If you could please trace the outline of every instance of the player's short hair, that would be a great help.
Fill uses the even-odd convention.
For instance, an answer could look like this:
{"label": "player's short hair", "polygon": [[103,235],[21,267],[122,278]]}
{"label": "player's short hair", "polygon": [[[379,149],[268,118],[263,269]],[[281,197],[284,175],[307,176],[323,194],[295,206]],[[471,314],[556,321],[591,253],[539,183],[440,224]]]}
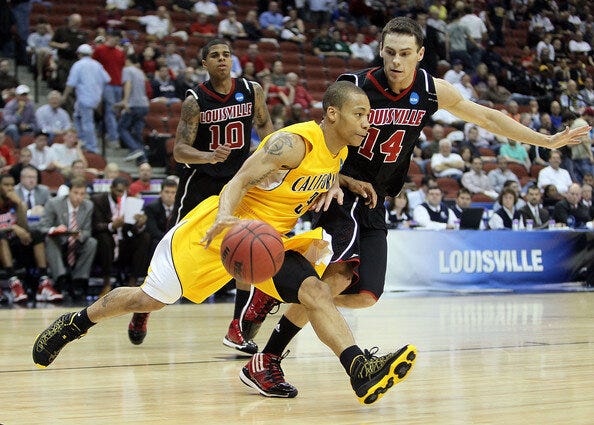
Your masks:
{"label": "player's short hair", "polygon": [[214,45],[218,45],[222,44],[227,45],[230,49],[231,51],[231,46],[230,42],[224,39],[220,38],[215,38],[207,43],[202,49],[202,60],[206,60],[207,57],[210,50]]}
{"label": "player's short hair", "polygon": [[356,94],[366,95],[365,91],[353,83],[348,81],[337,81],[329,86],[324,95],[322,102],[323,111],[326,112],[328,107],[332,106],[341,109],[345,102],[352,96]]}
{"label": "player's short hair", "polygon": [[416,41],[417,47],[419,49],[423,46],[424,40],[424,36],[423,31],[420,25],[414,20],[410,18],[400,16],[402,17],[396,17],[392,19],[384,26],[381,37],[382,44],[384,43],[386,35],[391,33],[400,34],[405,34],[414,36]]}

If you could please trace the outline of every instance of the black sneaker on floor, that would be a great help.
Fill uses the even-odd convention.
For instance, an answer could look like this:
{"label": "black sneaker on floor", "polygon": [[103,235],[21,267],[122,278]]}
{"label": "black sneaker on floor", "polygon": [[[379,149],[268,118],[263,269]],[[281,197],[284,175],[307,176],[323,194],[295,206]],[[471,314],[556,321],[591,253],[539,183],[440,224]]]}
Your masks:
{"label": "black sneaker on floor", "polygon": [[371,351],[365,350],[364,356],[360,356],[354,360],[351,369],[351,385],[359,400],[363,404],[372,404],[379,400],[392,387],[396,384],[404,380],[408,375],[414,364],[417,354],[416,348],[411,345],[406,345],[397,352],[388,354],[380,357],[374,356],[378,349],[374,347]]}
{"label": "black sneaker on floor", "polygon": [[252,340],[246,340],[241,332],[238,319],[233,319],[229,327],[228,332],[223,339],[223,343],[224,345],[235,349],[243,353],[247,354],[252,355],[258,352],[258,347],[256,343]]}
{"label": "black sneaker on floor", "polygon": [[37,337],[34,343],[32,354],[34,363],[40,368],[44,368],[50,365],[55,359],[66,344],[87,334],[83,332],[72,322],[77,312],[72,313],[67,313],[61,316],[56,320]]}
{"label": "black sneaker on floor", "polygon": [[133,345],[141,345],[146,336],[147,332],[147,324],[149,316],[149,313],[134,313],[128,327],[128,333],[129,339]]}

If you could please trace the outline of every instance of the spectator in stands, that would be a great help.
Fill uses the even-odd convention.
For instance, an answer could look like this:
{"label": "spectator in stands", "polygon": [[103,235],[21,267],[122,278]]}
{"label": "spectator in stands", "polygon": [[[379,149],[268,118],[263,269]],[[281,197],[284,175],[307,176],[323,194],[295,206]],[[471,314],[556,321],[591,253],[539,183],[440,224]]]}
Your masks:
{"label": "spectator in stands", "polygon": [[168,104],[181,102],[180,98],[176,97],[175,84],[175,80],[172,78],[166,65],[160,66],[151,82],[153,97],[151,98],[151,102],[158,102]]}
{"label": "spectator in stands", "polygon": [[62,27],[57,28],[50,43],[50,47],[57,49],[57,72],[55,81],[51,83],[53,88],[60,91],[64,90],[66,82],[70,69],[78,58],[77,53],[78,47],[87,42],[87,36],[86,32],[80,29],[82,22],[81,14],[75,13],[68,17],[67,25]]}
{"label": "spectator in stands", "polygon": [[471,75],[464,73],[461,77],[461,81],[457,83],[453,83],[454,87],[458,89],[458,90],[464,98],[469,100],[474,101],[478,100],[479,95],[478,94],[471,82]]}
{"label": "spectator in stands", "polygon": [[299,103],[293,103],[290,107],[288,117],[285,119],[283,127],[294,124],[306,121],[306,118],[303,113],[303,106]]}
{"label": "spectator in stands", "polygon": [[313,54],[319,57],[323,58],[328,53],[332,51],[333,47],[334,41],[333,37],[329,33],[329,29],[327,25],[323,25],[320,29],[318,34],[312,41],[312,50]]}
{"label": "spectator in stands", "polygon": [[543,193],[543,206],[551,215],[555,207],[554,206],[561,200],[565,198],[560,194],[554,184],[549,184],[544,186]]}
{"label": "spectator in stands", "polygon": [[7,146],[5,133],[2,131],[0,131],[0,175],[8,173],[9,171],[16,162],[16,158],[13,154],[11,147]]}
{"label": "spectator in stands", "polygon": [[332,11],[332,3],[324,0],[310,0],[309,3],[310,21],[317,27],[321,27],[329,24]]}
{"label": "spectator in stands", "polygon": [[415,208],[426,200],[428,189],[432,187],[437,187],[437,183],[436,179],[430,176],[425,175],[422,179],[420,186],[418,190],[412,190],[407,192],[407,196],[410,210],[413,211]]}
{"label": "spectator in stands", "polygon": [[544,62],[543,58],[547,58],[550,63],[554,63],[555,59],[555,50],[552,44],[552,34],[548,33],[543,35],[543,38],[537,43],[536,48],[536,57],[539,61]]}
{"label": "spectator in stands", "polygon": [[16,88],[19,84],[18,80],[10,72],[10,64],[9,60],[5,59],[0,59],[0,108],[3,108],[8,101],[14,96],[14,92]]}
{"label": "spectator in stands", "polygon": [[126,58],[126,65],[122,73],[123,91],[123,97],[121,102],[117,106],[122,108],[119,125],[119,134],[120,138],[129,150],[129,154],[123,159],[126,161],[131,161],[135,160],[146,163],[147,159],[144,147],[143,131],[145,126],[145,119],[149,111],[149,102],[146,92],[146,77],[140,66],[137,57],[133,55]]}
{"label": "spectator in stands", "polygon": [[452,144],[450,140],[446,138],[444,138],[439,141],[439,152],[434,154],[431,158],[431,168],[435,177],[452,177],[458,180],[460,179],[463,173],[464,166],[464,162],[460,156],[460,155],[452,152]]}
{"label": "spectator in stands", "polygon": [[286,76],[286,85],[290,91],[293,90],[293,104],[300,104],[303,110],[308,113],[310,109],[321,107],[320,102],[315,100],[304,86],[300,83],[299,78],[297,74],[293,72],[289,72]]}
{"label": "spectator in stands", "polygon": [[280,39],[291,41],[297,43],[304,43],[307,39],[305,32],[305,25],[302,19],[298,15],[297,9],[291,8],[288,11],[288,15],[283,18],[283,27],[280,33]]}
{"label": "spectator in stands", "polygon": [[115,33],[108,32],[105,37],[105,42],[95,48],[92,57],[102,65],[105,70],[109,74],[110,80],[104,87],[102,95],[103,104],[103,119],[107,142],[113,146],[119,146],[118,123],[114,105],[121,101],[122,97],[122,74],[126,59],[126,55],[119,45],[119,36]]}
{"label": "spectator in stands", "polygon": [[258,15],[256,10],[251,10],[247,12],[247,13],[242,23],[246,34],[248,39],[253,41],[257,41],[261,40],[264,36],[260,23],[258,19]]}
{"label": "spectator in stands", "polygon": [[568,188],[566,193],[565,198],[556,203],[553,212],[552,217],[557,224],[562,224],[572,228],[584,228],[589,221],[591,221],[589,208],[587,207],[581,202],[582,190],[580,185],[576,183],[572,183]]}
{"label": "spectator in stands", "polygon": [[584,54],[588,54],[592,51],[592,47],[588,42],[583,39],[583,35],[582,31],[577,31],[573,33],[573,38],[569,41],[568,45],[568,49],[570,53]]}
{"label": "spectator in stands", "polygon": [[30,150],[32,156],[31,163],[38,171],[48,170],[52,170],[55,168],[53,164],[53,157],[50,149],[48,145],[48,134],[42,130],[36,130],[34,142],[26,147]]}
{"label": "spectator in stands", "polygon": [[219,16],[219,11],[214,1],[208,0],[196,0],[193,5],[193,11],[196,13],[202,13],[210,17],[214,17],[215,18]]}
{"label": "spectator in stands", "polygon": [[587,207],[590,215],[590,219],[594,219],[594,205],[593,201],[594,194],[594,190],[592,185],[587,183],[582,183],[582,196],[581,203]]}
{"label": "spectator in stands", "polygon": [[285,73],[284,74],[284,69],[283,64],[281,60],[275,60],[272,66],[272,70],[270,75],[271,79],[271,83],[278,86],[286,86],[287,77]]}
{"label": "spectator in stands", "polygon": [[247,49],[245,54],[240,57],[240,64],[244,69],[247,62],[253,62],[255,69],[255,74],[256,78],[260,78],[264,75],[270,73],[270,70],[267,65],[266,62],[261,54],[257,43],[250,43]]}
{"label": "spectator in stands", "polygon": [[523,165],[528,172],[530,170],[531,164],[526,148],[520,143],[515,140],[511,139],[507,139],[507,143],[502,144],[499,151],[499,155],[504,157],[507,161]]}
{"label": "spectator in stands", "polygon": [[550,216],[548,211],[541,206],[542,195],[540,189],[535,185],[533,185],[528,188],[526,196],[526,205],[520,209],[524,226],[526,227],[526,220],[532,220],[534,229],[544,229],[548,227],[549,218]]}
{"label": "spectator in stands", "polygon": [[[51,194],[47,186],[38,183],[38,173],[35,168],[30,166],[22,168],[20,179],[21,181],[14,188],[16,193],[25,204],[27,208],[27,217],[40,217],[43,213],[45,203],[51,198]],[[31,225],[35,227],[39,224],[36,223]]]}
{"label": "spectator in stands", "polygon": [[[579,92],[581,99],[585,102],[587,106],[591,107],[594,106],[594,78],[591,76],[587,76],[584,80],[584,86]],[[591,116],[594,116],[594,110],[590,109],[587,113]]]}
{"label": "spectator in stands", "polygon": [[453,229],[455,225],[456,215],[442,202],[443,196],[442,190],[438,187],[432,187],[428,188],[426,201],[415,207],[413,211],[413,215],[414,221],[418,224],[421,229],[434,230]]}
{"label": "spectator in stands", "polygon": [[30,90],[27,85],[21,84],[15,90],[15,97],[8,102],[3,109],[2,126],[6,135],[9,135],[18,148],[21,136],[25,134],[31,134],[37,130],[37,123],[35,117],[35,106],[33,101],[28,97]]}
{"label": "spectator in stands", "polygon": [[142,70],[149,78],[153,78],[156,72],[157,68],[157,62],[156,60],[157,54],[154,48],[150,46],[146,46],[142,52],[140,61]]}
{"label": "spectator in stands", "polygon": [[216,36],[217,32],[217,27],[211,22],[209,20],[208,16],[204,13],[198,13],[197,16],[196,21],[190,25],[190,31],[189,31],[192,36],[206,38],[212,38]]}
{"label": "spectator in stands", "polygon": [[[130,16],[124,16],[122,20],[131,20],[136,21],[145,26],[145,30],[147,34],[155,36],[159,39],[163,39],[166,35],[175,35],[173,26],[170,15],[165,6],[158,6],[156,15]],[[180,32],[181,38],[184,38]],[[186,38],[187,40],[187,33]]]}
{"label": "spectator in stands", "polygon": [[[420,67],[428,71],[432,75],[437,75],[438,63],[439,59],[445,57],[445,45],[440,40],[438,30],[434,27],[427,24],[427,13],[417,13],[416,20],[423,30],[425,36],[424,41],[425,53],[420,63]],[[378,43],[371,44],[371,40],[366,35],[365,42],[375,52],[377,51]]]}
{"label": "spectator in stands", "polygon": [[357,33],[356,37],[354,42],[349,45],[351,53],[351,58],[356,59],[361,59],[367,63],[371,63],[375,59],[376,53],[369,45],[365,43],[365,35],[362,33]]}
{"label": "spectator in stands", "polygon": [[273,32],[277,36],[279,36],[283,28],[283,16],[279,10],[278,3],[275,1],[270,1],[268,4],[268,9],[259,15],[259,20],[260,24],[263,29]]}
{"label": "spectator in stands", "polygon": [[51,158],[50,169],[56,169],[63,173],[68,170],[74,161],[79,160],[82,162],[84,168],[86,168],[88,164],[86,159],[82,151],[81,144],[82,144],[78,137],[77,131],[74,129],[69,129],[64,135],[63,143],[55,143],[49,148],[50,158]]}
{"label": "spectator in stands", "polygon": [[244,65],[242,65],[242,73],[239,77],[247,79],[248,81],[252,81],[257,82],[262,85],[262,80],[256,75],[256,71],[254,63],[250,61],[246,61]]}
{"label": "spectator in stands", "polygon": [[165,179],[162,183],[159,197],[147,205],[144,210],[147,217],[146,230],[151,239],[149,252],[149,256],[151,256],[162,237],[171,228],[169,221],[171,219],[173,210],[178,183],[173,180]]}
{"label": "spectator in stands", "polygon": [[501,192],[506,181],[510,180],[519,183],[519,179],[512,171],[508,169],[508,160],[500,154],[497,158],[497,167],[489,172],[488,175],[491,185],[496,192],[501,193]]}
{"label": "spectator in stands", "polygon": [[72,121],[68,112],[60,106],[62,95],[58,90],[51,90],[47,96],[47,103],[37,108],[35,115],[38,128],[43,130],[49,134],[49,141],[52,142],[56,136],[60,136],[64,135],[66,131],[72,128]]}
{"label": "spectator in stands", "polygon": [[67,196],[72,186],[72,181],[80,178],[85,179],[86,185],[86,191],[87,195],[91,195],[93,192],[93,185],[86,180],[85,171],[86,167],[85,163],[81,160],[78,159],[73,161],[68,169],[63,172],[66,178],[65,182],[61,185],[59,187],[56,193],[56,197]]}
{"label": "spectator in stands", "polygon": [[396,228],[401,229],[410,227],[412,223],[412,215],[410,209],[409,211],[408,199],[405,191],[401,191],[399,194],[393,197],[387,197],[386,218],[386,222],[389,228]]}
{"label": "spectator in stands", "polygon": [[530,32],[534,31],[539,27],[543,28],[546,33],[550,33],[554,32],[555,28],[548,16],[546,11],[542,10],[535,9],[530,20],[529,29]]}
{"label": "spectator in stands", "polygon": [[50,24],[44,20],[37,23],[36,27],[36,31],[31,33],[27,39],[27,50],[31,57],[31,63],[36,73],[36,77],[45,79],[46,75],[45,70],[55,70],[57,66],[55,62],[56,51],[49,46],[53,36],[53,32]]}
{"label": "spectator in stands", "polygon": [[510,229],[514,229],[514,222],[517,222],[517,229],[523,229],[524,225],[521,212],[515,206],[518,199],[518,195],[512,188],[508,187],[503,189],[499,196],[499,203],[501,207],[497,209],[489,220],[489,228],[493,230]]}
{"label": "spectator in stands", "polygon": [[230,40],[234,40],[238,38],[246,38],[247,34],[241,22],[237,21],[236,12],[234,9],[229,9],[226,14],[226,18],[220,21],[218,27],[218,33],[219,37],[226,38]]}
{"label": "spectator in stands", "polygon": [[559,103],[563,109],[567,109],[576,114],[580,114],[584,110],[587,105],[586,101],[582,97],[577,85],[577,83],[571,79],[567,81],[565,90],[563,92],[559,97]]}
{"label": "spectator in stands", "polygon": [[455,215],[457,219],[461,219],[462,214],[463,210],[470,207],[472,202],[471,192],[465,187],[461,187],[458,191],[454,205],[450,208]]}
{"label": "spectator in stands", "polygon": [[450,14],[450,22],[447,26],[446,48],[448,53],[448,57],[452,63],[457,59],[461,61],[464,67],[468,72],[472,72],[478,63],[475,63],[468,51],[468,45],[477,50],[482,47],[472,38],[469,28],[460,22],[461,14],[460,10],[454,9]]}
{"label": "spectator in stands", "polygon": [[39,277],[35,296],[37,301],[60,301],[63,297],[55,291],[51,280],[47,275],[47,263],[43,238],[39,231],[30,231],[27,220],[27,204],[18,196],[12,175],[0,175],[0,261],[3,268],[10,277],[8,281],[14,303],[23,303],[29,299],[20,279],[15,272],[15,259],[27,270],[27,274],[31,277]]}
{"label": "spectator in stands", "polygon": [[105,167],[103,171],[103,178],[111,181],[117,177],[120,176],[120,170],[118,164],[115,162],[108,162]]}
{"label": "spectator in stands", "polygon": [[495,162],[497,158],[493,155],[481,155],[480,148],[486,148],[491,149],[489,144],[486,140],[479,138],[479,128],[475,125],[470,126],[466,135],[464,139],[460,145],[460,149],[467,147],[469,148],[473,157],[480,157],[485,162]]}
{"label": "spectator in stands", "polygon": [[483,169],[483,160],[479,157],[473,157],[471,163],[471,170],[463,174],[461,181],[462,185],[473,194],[477,194],[480,193],[485,195],[492,199],[498,199],[498,193],[493,188],[488,177]]}
{"label": "spectator in stands", "polygon": [[166,47],[164,55],[166,62],[167,67],[172,71],[175,77],[182,73],[186,66],[184,59],[177,52],[177,45],[173,42],[167,42]]}
{"label": "spectator in stands", "polygon": [[538,176],[538,187],[542,189],[546,186],[551,184],[555,185],[557,191],[561,194],[565,194],[572,183],[570,175],[568,171],[560,167],[562,158],[560,151],[554,150],[550,153],[549,164],[550,165],[540,170]]}
{"label": "spectator in stands", "polygon": [[41,183],[41,177],[39,171],[34,166],[30,164],[32,157],[31,150],[27,147],[20,148],[17,162],[11,167],[8,173],[13,177],[16,184],[20,183],[20,177],[22,169],[27,166],[30,166],[34,168],[38,171],[38,183]]}
{"label": "spectator in stands", "polygon": [[488,30],[483,20],[472,11],[472,6],[465,6],[462,12],[462,16],[460,20],[460,24],[466,27],[469,31],[470,36],[475,43],[468,43],[469,51],[473,61],[473,63],[477,64],[481,62],[482,57],[484,50],[483,44],[488,38]]}
{"label": "spectator in stands", "polygon": [[[570,146],[571,158],[575,179],[578,183],[582,183],[584,174],[592,174],[594,171],[594,154],[592,150],[592,141],[588,135],[585,135],[582,139],[580,144]],[[593,119],[585,109],[582,115],[573,121],[570,126],[570,129],[576,128],[583,125],[591,125]]]}
{"label": "spectator in stands", "polygon": [[175,97],[182,99],[186,98],[186,91],[195,87],[198,82],[194,67],[188,66],[176,77],[175,82]]}
{"label": "spectator in stands", "polygon": [[95,194],[91,198],[94,205],[93,212],[93,235],[97,240],[97,247],[96,262],[100,266],[103,279],[103,295],[111,290],[111,276],[114,266],[119,266],[123,271],[125,267],[129,266],[127,285],[136,287],[137,279],[144,276],[146,271],[150,238],[146,230],[146,215],[139,213],[134,216],[135,224],[130,224],[125,222],[122,208],[126,202],[129,183],[127,179],[122,177],[117,177],[112,180],[109,192]]}
{"label": "spectator in stands", "polygon": [[79,136],[84,143],[84,148],[88,151],[98,154],[98,148],[96,134],[94,115],[94,110],[100,104],[105,86],[111,79],[109,75],[98,61],[91,58],[93,51],[92,47],[87,44],[83,44],[78,47],[77,51],[80,57],[79,61],[73,64],[66,83],[66,88],[62,96],[64,102],[73,90],[76,92],[76,100],[74,108],[74,122]]}
{"label": "spectator in stands", "polygon": [[40,231],[46,235],[45,241],[48,263],[52,272],[52,276],[60,289],[68,289],[74,299],[78,296],[77,291],[80,287],[86,296],[91,267],[96,253],[97,241],[91,236],[92,228],[93,204],[87,197],[87,181],[80,176],[71,180],[71,187],[67,195],[53,198],[47,202],[44,214],[41,219],[40,226]]}
{"label": "spectator in stands", "polygon": [[138,172],[139,178],[130,184],[128,191],[128,196],[139,197],[142,192],[150,192],[151,190],[152,166],[147,162],[138,165]]}

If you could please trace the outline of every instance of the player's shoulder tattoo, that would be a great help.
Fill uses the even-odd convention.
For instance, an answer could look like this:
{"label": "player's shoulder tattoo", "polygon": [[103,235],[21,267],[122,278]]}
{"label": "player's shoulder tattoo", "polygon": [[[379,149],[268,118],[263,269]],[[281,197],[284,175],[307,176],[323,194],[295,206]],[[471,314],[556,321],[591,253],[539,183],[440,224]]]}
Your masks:
{"label": "player's shoulder tattoo", "polygon": [[263,148],[267,154],[276,156],[280,156],[286,153],[294,148],[294,138],[295,136],[291,133],[284,132],[280,132],[270,137],[270,139],[266,143]]}

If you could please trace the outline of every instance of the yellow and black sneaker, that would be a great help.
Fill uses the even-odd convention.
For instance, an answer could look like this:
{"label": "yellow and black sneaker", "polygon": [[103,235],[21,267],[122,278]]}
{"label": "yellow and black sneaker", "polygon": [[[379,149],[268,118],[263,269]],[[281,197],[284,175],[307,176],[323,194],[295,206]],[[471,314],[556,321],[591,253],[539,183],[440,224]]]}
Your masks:
{"label": "yellow and black sneaker", "polygon": [[397,352],[388,354],[380,357],[375,356],[378,350],[377,347],[364,351],[364,356],[359,356],[352,362],[350,375],[352,387],[361,403],[367,405],[374,403],[380,399],[389,389],[406,378],[413,367],[417,354],[416,348],[411,345],[406,345]]}
{"label": "yellow and black sneaker", "polygon": [[72,322],[77,313],[72,313],[67,313],[61,316],[56,320],[37,337],[34,343],[32,354],[34,363],[41,368],[45,368],[54,361],[63,347],[68,343],[85,335],[87,333],[82,331]]}

